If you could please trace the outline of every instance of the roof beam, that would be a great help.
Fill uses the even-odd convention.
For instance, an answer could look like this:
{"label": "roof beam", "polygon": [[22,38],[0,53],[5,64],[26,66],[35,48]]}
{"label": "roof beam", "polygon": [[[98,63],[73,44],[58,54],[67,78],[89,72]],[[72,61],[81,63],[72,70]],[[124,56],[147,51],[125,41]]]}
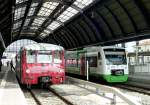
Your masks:
{"label": "roof beam", "polygon": [[0,33],[0,40],[3,47],[5,50],[6,46],[4,40],[3,40],[1,32]]}
{"label": "roof beam", "polygon": [[146,22],[149,28],[150,26],[150,16],[149,12],[143,4],[141,0],[134,0],[135,3],[141,11],[143,16],[144,17]]}
{"label": "roof beam", "polygon": [[31,6],[32,0],[28,0],[26,9],[24,15],[24,20],[22,22],[18,35],[18,40],[20,38],[20,34],[24,25],[24,23],[26,19],[28,13]]}
{"label": "roof beam", "polygon": [[54,9],[56,10],[52,10],[54,11],[47,17],[52,19],[46,19],[41,26],[41,28],[39,28],[37,32],[37,37],[36,35],[35,40],[41,33],[42,32],[43,32],[46,27],[47,29],[47,27],[51,22],[52,24],[52,20],[55,20],[59,15],[60,14],[67,8],[63,8],[63,6],[64,5],[60,4]]}
{"label": "roof beam", "polygon": [[[38,16],[32,15],[34,16],[27,16],[26,19],[31,19],[29,25],[29,26],[33,23],[31,21],[35,19],[36,18],[47,18],[48,20],[48,17],[44,16]],[[24,17],[21,18],[14,21],[14,24],[24,19]]]}
{"label": "roof beam", "polygon": [[[50,2],[56,2],[63,5],[68,5],[70,1],[73,1],[71,0],[32,0],[32,3],[37,3],[41,2],[39,3],[43,2],[41,3]],[[16,5],[16,9],[20,8],[28,4],[28,1],[26,1],[21,3],[20,3]]]}

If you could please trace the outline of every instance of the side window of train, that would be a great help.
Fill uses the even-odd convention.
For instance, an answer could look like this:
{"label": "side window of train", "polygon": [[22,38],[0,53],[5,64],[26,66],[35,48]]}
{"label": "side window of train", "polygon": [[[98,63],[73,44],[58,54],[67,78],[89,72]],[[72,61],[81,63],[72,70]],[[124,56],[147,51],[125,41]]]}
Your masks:
{"label": "side window of train", "polygon": [[101,60],[102,58],[100,52],[98,52],[98,59]]}
{"label": "side window of train", "polygon": [[93,56],[91,57],[87,57],[88,63],[89,61],[89,66],[92,67],[97,67],[97,56]]}

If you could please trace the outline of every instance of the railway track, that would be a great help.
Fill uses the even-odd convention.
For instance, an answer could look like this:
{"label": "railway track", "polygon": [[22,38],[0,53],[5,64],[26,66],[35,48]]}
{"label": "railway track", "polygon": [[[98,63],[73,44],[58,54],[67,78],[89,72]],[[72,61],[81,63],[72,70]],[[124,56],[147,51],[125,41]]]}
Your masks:
{"label": "railway track", "polygon": [[146,89],[141,87],[134,86],[126,84],[118,84],[112,87],[114,87],[124,89],[131,91],[138,92],[143,94],[150,95],[150,89]]}
{"label": "railway track", "polygon": [[36,105],[74,105],[72,103],[64,98],[58,94],[53,89],[49,88],[47,89],[36,89],[28,90],[32,97],[36,103]]}
{"label": "railway track", "polygon": [[37,105],[42,105],[42,104],[38,99],[34,93],[33,94],[32,90],[29,90],[29,91],[31,95],[35,101]]}
{"label": "railway track", "polygon": [[[123,84],[110,84],[103,81],[100,81],[95,78],[93,79],[91,79],[90,82],[92,82],[100,84],[114,87],[119,88],[120,88],[132,91],[137,92],[148,95],[150,95],[150,88],[145,88],[139,85]],[[69,74],[67,75],[75,78],[79,78],[78,75],[71,75]],[[84,78],[80,78],[80,79],[85,80],[85,76]]]}

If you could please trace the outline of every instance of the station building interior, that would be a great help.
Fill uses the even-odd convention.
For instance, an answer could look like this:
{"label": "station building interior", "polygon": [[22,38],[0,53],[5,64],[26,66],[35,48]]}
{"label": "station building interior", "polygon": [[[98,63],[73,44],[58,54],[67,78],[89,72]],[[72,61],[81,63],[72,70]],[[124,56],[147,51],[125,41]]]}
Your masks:
{"label": "station building interior", "polygon": [[92,46],[117,46],[124,47],[127,51],[127,55],[129,74],[132,82],[136,82],[139,87],[141,83],[145,87],[150,87],[149,77],[150,75],[150,0],[0,0],[0,58],[3,65],[7,67],[7,62],[11,62],[11,61],[22,46],[31,44],[40,43],[46,43],[58,45],[63,47],[67,51],[72,51]]}

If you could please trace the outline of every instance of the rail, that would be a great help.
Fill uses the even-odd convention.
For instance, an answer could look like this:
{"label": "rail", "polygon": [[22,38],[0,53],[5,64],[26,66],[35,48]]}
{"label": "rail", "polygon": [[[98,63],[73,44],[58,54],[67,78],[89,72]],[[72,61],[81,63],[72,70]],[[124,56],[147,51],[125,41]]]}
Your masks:
{"label": "rail", "polygon": [[103,85],[94,83],[87,81],[78,79],[71,77],[66,76],[66,80],[70,80],[67,82],[76,83],[77,83],[84,86],[84,87],[89,86],[94,87],[96,92],[98,92],[98,90],[103,90],[101,91],[109,92],[115,94],[113,95],[114,97],[113,96],[114,104],[116,104],[116,96],[120,97],[120,98],[130,105],[142,105],[140,103],[132,99],[131,99],[128,97],[123,93],[119,90],[115,88]]}

